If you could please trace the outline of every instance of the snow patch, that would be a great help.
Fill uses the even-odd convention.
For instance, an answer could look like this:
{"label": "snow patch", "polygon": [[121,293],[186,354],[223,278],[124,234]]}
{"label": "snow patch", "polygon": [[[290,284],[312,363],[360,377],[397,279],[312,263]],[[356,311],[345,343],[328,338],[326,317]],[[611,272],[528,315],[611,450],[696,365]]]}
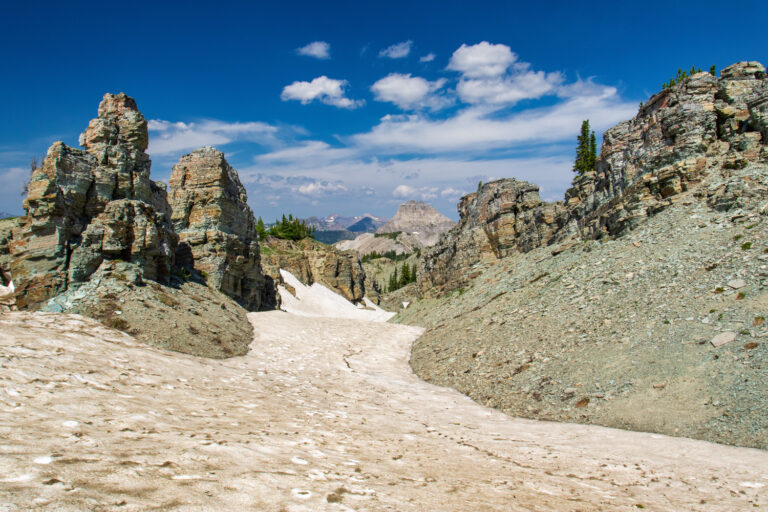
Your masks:
{"label": "snow patch", "polygon": [[280,273],[286,285],[292,287],[295,291],[295,295],[291,293],[283,286],[277,286],[281,299],[281,310],[301,316],[343,318],[377,322],[385,322],[397,314],[383,310],[367,298],[363,298],[366,307],[362,308],[350,302],[340,295],[317,282],[310,286],[305,285],[289,272],[280,268]]}

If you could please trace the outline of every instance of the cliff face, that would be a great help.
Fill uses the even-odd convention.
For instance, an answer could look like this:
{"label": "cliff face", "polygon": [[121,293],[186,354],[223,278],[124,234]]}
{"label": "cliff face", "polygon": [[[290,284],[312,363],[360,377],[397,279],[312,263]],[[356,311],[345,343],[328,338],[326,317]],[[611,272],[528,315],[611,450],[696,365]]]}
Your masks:
{"label": "cliff face", "polygon": [[408,201],[398,206],[395,217],[377,230],[379,234],[399,232],[410,235],[419,243],[420,247],[427,247],[435,244],[441,235],[453,227],[455,223],[424,202],[418,201]]}
{"label": "cliff face", "polygon": [[170,198],[173,225],[179,237],[179,244],[176,253],[177,263],[190,271],[194,270],[205,276],[208,285],[231,297],[248,310],[274,308],[275,302],[273,287],[262,274],[259,249],[253,213],[247,203],[247,194],[236,172],[227,162],[222,152],[206,146],[182,157],[174,167],[170,180]]}
{"label": "cliff face", "polygon": [[[425,253],[420,263],[419,286],[421,293],[432,295],[462,286],[473,275],[472,266],[488,258],[495,259],[556,243],[566,243],[570,240],[619,236],[636,227],[641,221],[674,203],[682,192],[700,187],[698,196],[721,208],[731,208],[757,199],[761,191],[752,191],[744,177],[729,177],[732,170],[768,162],[768,79],[763,66],[756,62],[741,62],[725,68],[719,78],[706,73],[698,73],[678,84],[655,95],[641,108],[636,117],[606,131],[595,171],[576,177],[563,202],[541,203],[536,185],[507,179],[484,184],[478,192],[464,197],[458,205],[461,220],[433,249]],[[706,190],[699,185],[714,177],[722,182],[717,189]]]}
{"label": "cliff face", "polygon": [[270,237],[262,241],[262,262],[265,274],[272,278],[275,283],[283,282],[279,272],[281,268],[289,272],[307,286],[317,282],[335,291],[354,303],[361,301],[365,294],[365,273],[357,253],[340,251],[309,238],[297,241],[285,240]]}
{"label": "cliff face", "polygon": [[104,261],[117,259],[137,263],[143,270],[143,278],[164,282],[168,280],[172,266],[176,237],[165,214],[167,202],[163,187],[149,180],[150,160],[145,151],[148,144],[147,126],[133,99],[121,93],[117,95],[106,94],[98,109],[98,117],[92,121],[79,140],[86,150],[73,149],[58,141],[50,148],[41,166],[33,173],[24,205],[27,214],[13,233],[9,248],[11,259],[10,269],[16,288],[17,307],[38,307],[48,299],[87,279]]}

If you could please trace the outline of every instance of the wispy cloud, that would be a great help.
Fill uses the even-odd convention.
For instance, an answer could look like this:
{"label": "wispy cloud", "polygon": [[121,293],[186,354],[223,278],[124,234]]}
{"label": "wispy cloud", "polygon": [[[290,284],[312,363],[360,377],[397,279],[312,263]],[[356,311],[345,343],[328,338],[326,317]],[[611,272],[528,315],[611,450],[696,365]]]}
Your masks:
{"label": "wispy cloud", "polygon": [[297,49],[296,52],[300,55],[312,57],[323,60],[330,59],[330,44],[324,41],[316,41],[311,43],[310,43],[303,47]]}
{"label": "wispy cloud", "polygon": [[352,136],[353,144],[380,152],[395,153],[419,152],[424,153],[483,151],[492,149],[518,147],[524,144],[541,144],[572,138],[575,126],[579,126],[582,120],[589,118],[595,129],[602,130],[635,113],[637,105],[620,100],[614,87],[602,87],[585,96],[575,96],[553,106],[533,108],[503,116],[495,115],[496,110],[479,107],[467,108],[448,118],[434,119],[421,114],[407,115],[387,115],[371,131]]}
{"label": "wispy cloud", "polygon": [[419,62],[423,63],[435,61],[436,55],[433,53],[429,53],[419,58]]}
{"label": "wispy cloud", "polygon": [[172,122],[164,120],[154,119],[147,122],[150,133],[150,143],[148,152],[153,155],[161,155],[175,153],[181,151],[194,149],[204,146],[218,146],[225,145],[238,140],[243,140],[266,144],[274,142],[278,128],[263,122],[233,122],[229,123],[216,120],[205,120],[198,122]]}
{"label": "wispy cloud", "polygon": [[305,105],[317,100],[323,103],[341,108],[350,109],[358,108],[364,104],[364,100],[354,100],[350,99],[345,96],[345,89],[349,83],[345,80],[331,79],[324,75],[314,79],[310,82],[304,81],[296,81],[289,85],[285,86],[280,97],[283,101],[296,100]]}
{"label": "wispy cloud", "polygon": [[406,57],[410,54],[413,43],[413,41],[410,40],[394,44],[384,49],[379,52],[379,57],[386,58],[394,59],[398,59]]}

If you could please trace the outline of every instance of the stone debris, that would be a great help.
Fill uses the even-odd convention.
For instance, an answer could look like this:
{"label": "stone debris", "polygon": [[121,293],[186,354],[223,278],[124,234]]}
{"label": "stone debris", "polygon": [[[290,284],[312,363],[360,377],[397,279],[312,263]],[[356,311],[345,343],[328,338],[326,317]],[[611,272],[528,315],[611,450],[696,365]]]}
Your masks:
{"label": "stone debris", "polygon": [[727,284],[730,288],[735,289],[740,289],[746,286],[746,282],[742,279],[736,279],[728,282]]}
{"label": "stone debris", "polygon": [[715,347],[719,347],[726,344],[733,342],[737,337],[737,333],[726,331],[728,332],[723,332],[717,335],[711,340],[711,344]]}
{"label": "stone debris", "polygon": [[[596,170],[576,177],[563,202],[543,203],[534,184],[507,179],[486,183],[459,203],[460,222],[433,248],[422,252],[417,287],[398,290],[390,299],[412,302],[394,321],[426,327],[426,334],[415,342],[411,362],[418,375],[432,383],[455,388],[483,404],[514,415],[535,419],[589,423],[768,449],[768,409],[763,394],[768,385],[768,346],[757,342],[768,334],[764,323],[768,293],[768,208],[768,140],[764,139],[767,78],[763,66],[751,61],[727,67],[719,78],[701,72],[652,97],[632,119],[606,131]],[[561,390],[574,387],[580,391],[565,393]],[[743,343],[731,343],[736,335]]]}

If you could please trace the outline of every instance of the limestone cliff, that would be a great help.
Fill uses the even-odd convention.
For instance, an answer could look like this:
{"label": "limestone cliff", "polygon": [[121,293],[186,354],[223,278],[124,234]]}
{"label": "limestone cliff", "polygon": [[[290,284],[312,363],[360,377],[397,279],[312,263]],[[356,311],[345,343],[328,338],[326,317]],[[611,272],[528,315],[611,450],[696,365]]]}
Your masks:
{"label": "limestone cliff", "polygon": [[[572,240],[619,236],[633,229],[644,219],[677,202],[682,192],[696,188],[699,196],[718,208],[729,208],[757,201],[767,193],[759,180],[730,176],[733,170],[768,162],[768,79],[763,66],[756,62],[740,62],[724,69],[719,77],[700,72],[651,97],[634,118],[605,131],[595,170],[576,177],[563,202],[541,203],[536,185],[506,179],[484,184],[478,192],[464,197],[458,205],[461,220],[434,248],[424,253],[419,270],[419,290],[425,294],[435,294],[462,286],[473,273],[472,266],[486,259],[502,258],[514,252],[526,252],[538,247]],[[721,182],[717,189],[705,190],[700,184],[714,181]]]}
{"label": "limestone cliff", "polygon": [[365,294],[365,273],[359,258],[356,253],[349,251],[339,251],[332,247],[308,238],[296,241],[268,237],[262,241],[262,262],[265,273],[277,283],[282,281],[279,272],[281,268],[291,273],[303,283],[309,285],[317,282],[335,291],[352,302],[360,302]]}
{"label": "limestone cliff", "polygon": [[271,309],[275,304],[273,288],[262,273],[254,216],[247,202],[247,194],[235,170],[230,166],[221,152],[210,147],[204,147],[182,157],[174,167],[170,180],[170,201],[173,225],[179,237],[179,243],[176,253],[177,263],[189,271],[196,271],[204,276],[208,285],[231,297],[248,310]]}
{"label": "limestone cliff", "polygon": [[38,307],[48,299],[65,291],[74,283],[84,282],[104,260],[119,259],[139,264],[146,279],[166,282],[170,276],[176,239],[167,217],[163,212],[167,210],[165,195],[161,186],[149,179],[150,161],[145,151],[148,143],[147,126],[133,99],[122,93],[117,95],[106,94],[98,109],[98,117],[92,121],[79,140],[86,150],[71,148],[60,142],[54,143],[41,166],[33,173],[24,205],[27,214],[14,232],[8,248],[13,261],[9,265],[16,289],[16,300],[19,307]]}

